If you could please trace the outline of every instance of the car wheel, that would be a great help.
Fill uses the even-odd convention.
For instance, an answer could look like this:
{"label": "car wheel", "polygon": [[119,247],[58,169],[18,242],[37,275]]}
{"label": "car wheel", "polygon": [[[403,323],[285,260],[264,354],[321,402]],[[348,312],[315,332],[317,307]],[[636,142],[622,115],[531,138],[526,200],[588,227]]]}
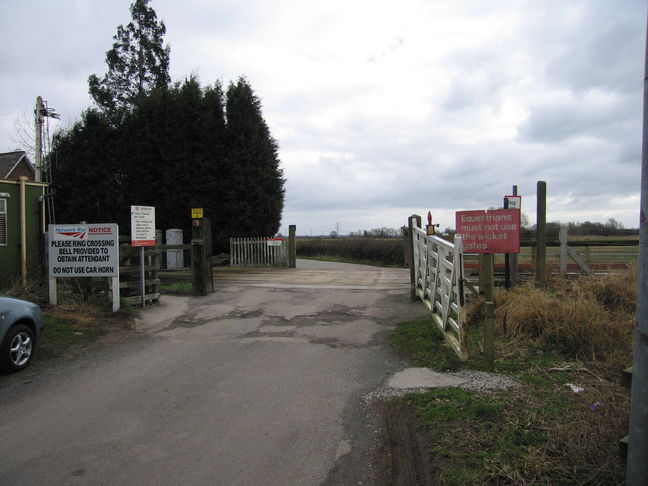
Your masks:
{"label": "car wheel", "polygon": [[23,324],[18,324],[11,328],[7,333],[1,347],[0,365],[4,371],[9,372],[19,371],[27,367],[31,360],[34,349],[34,335],[31,329],[27,326]]}

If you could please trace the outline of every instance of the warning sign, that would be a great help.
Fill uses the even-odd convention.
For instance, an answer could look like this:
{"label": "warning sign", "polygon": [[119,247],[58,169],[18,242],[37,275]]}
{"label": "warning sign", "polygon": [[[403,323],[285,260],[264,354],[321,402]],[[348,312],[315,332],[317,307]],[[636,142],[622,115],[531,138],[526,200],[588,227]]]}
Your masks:
{"label": "warning sign", "polygon": [[146,206],[131,206],[131,247],[154,246],[156,245],[155,221],[155,208]]}
{"label": "warning sign", "polygon": [[516,209],[501,209],[497,210],[488,210],[462,211],[456,212],[456,234],[461,236],[463,249],[467,253],[519,253],[520,217],[520,211]]}
{"label": "warning sign", "polygon": [[119,237],[117,224],[109,223],[105,224],[71,225],[52,224],[48,225],[48,238],[49,278],[68,277],[114,277],[119,275]]}

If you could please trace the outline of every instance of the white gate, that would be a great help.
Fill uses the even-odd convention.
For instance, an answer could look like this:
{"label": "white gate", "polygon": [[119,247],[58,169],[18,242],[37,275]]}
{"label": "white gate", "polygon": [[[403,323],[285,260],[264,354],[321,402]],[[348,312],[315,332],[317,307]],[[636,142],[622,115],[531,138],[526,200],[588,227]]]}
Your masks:
{"label": "white gate", "polygon": [[244,237],[240,238],[230,238],[230,262],[231,266],[262,266],[289,267],[288,254],[288,244],[287,240],[280,238],[258,237]]}
{"label": "white gate", "polygon": [[465,322],[465,298],[463,282],[463,254],[460,236],[455,236],[454,244],[436,236],[430,236],[420,228],[412,225],[414,282],[416,294],[430,311],[434,321],[443,332],[446,340],[462,360],[466,360],[468,356]]}

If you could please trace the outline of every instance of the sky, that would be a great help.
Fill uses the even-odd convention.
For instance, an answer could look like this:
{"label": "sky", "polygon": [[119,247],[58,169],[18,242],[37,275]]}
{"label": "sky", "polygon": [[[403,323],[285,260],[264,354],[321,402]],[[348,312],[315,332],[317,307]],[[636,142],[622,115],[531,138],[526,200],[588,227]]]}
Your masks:
{"label": "sky", "polygon": [[[547,182],[547,221],[572,222],[617,220],[627,227],[639,227],[644,52],[647,4],[642,0],[499,0],[491,3],[478,0],[182,0],[151,0],[151,5],[167,28],[166,40],[171,48],[170,78],[177,82],[195,74],[203,85],[246,77],[261,100],[265,119],[280,148],[279,154],[287,185],[281,232],[294,223],[300,236],[406,225],[409,214],[431,215],[441,228],[454,227],[455,211],[496,208],[516,184],[522,199],[522,210],[535,225],[537,181]],[[105,52],[111,48],[117,25],[130,22],[129,0],[0,0],[0,152],[24,148],[18,127],[30,129],[35,97],[41,95],[61,116],[61,121],[50,120],[50,132],[71,126],[92,103],[88,91],[87,76],[106,73]]]}

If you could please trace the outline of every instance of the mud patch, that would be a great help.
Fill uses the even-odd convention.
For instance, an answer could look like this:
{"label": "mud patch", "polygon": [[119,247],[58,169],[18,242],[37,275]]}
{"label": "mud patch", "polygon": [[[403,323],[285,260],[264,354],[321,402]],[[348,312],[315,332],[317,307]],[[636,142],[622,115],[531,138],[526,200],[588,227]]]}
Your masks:
{"label": "mud patch", "polygon": [[378,484],[382,486],[418,486],[435,484],[435,469],[433,461],[433,456],[427,444],[432,444],[433,440],[429,431],[417,426],[417,420],[416,413],[405,403],[396,401],[386,407],[384,433],[382,445],[379,449],[381,474]]}

